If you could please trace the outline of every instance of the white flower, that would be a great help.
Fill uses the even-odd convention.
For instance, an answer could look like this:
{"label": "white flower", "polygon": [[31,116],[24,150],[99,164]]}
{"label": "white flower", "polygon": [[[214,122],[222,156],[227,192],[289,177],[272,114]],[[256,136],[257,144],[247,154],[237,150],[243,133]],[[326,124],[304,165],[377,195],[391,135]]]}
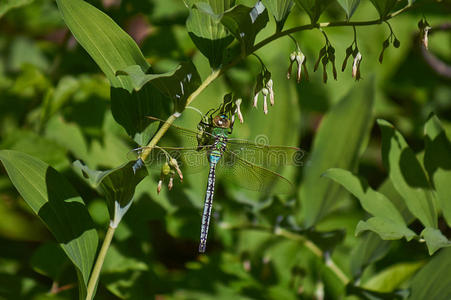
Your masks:
{"label": "white flower", "polygon": [[163,180],[161,178],[158,183],[157,190],[158,195],[160,192],[161,192]]}
{"label": "white flower", "polygon": [[359,81],[360,78],[360,65],[362,58],[361,54],[359,51],[356,56],[354,58],[352,69],[352,77]]}
{"label": "white flower", "polygon": [[240,121],[240,123],[244,123],[244,119],[241,111],[240,106],[242,102],[242,99],[240,98],[235,101],[236,107],[237,105],[236,114],[237,114]]}
{"label": "white flower", "polygon": [[176,171],[177,172],[181,182],[183,182],[183,175],[179,167],[177,160],[173,158],[172,157],[169,163]]}
{"label": "white flower", "polygon": [[274,104],[274,98],[273,83],[272,79],[269,79],[267,83],[266,82],[266,86],[269,91],[270,99],[270,103],[272,107]]}
{"label": "white flower", "polygon": [[267,96],[269,93],[268,89],[267,88],[263,88],[262,91],[262,93],[264,97],[264,104],[263,109],[265,114],[269,113],[268,112],[267,97]]}

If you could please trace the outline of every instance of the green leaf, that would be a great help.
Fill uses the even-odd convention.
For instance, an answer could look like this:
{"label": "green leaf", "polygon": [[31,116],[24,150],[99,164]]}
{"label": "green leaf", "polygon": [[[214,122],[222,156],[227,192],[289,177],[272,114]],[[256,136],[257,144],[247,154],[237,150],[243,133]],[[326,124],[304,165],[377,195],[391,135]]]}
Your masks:
{"label": "green leaf", "polygon": [[306,11],[310,18],[312,24],[316,24],[320,16],[324,11],[327,7],[334,0],[295,0],[296,4],[301,7]]}
{"label": "green leaf", "polygon": [[242,55],[247,55],[252,53],[253,46],[257,35],[266,25],[269,20],[267,11],[265,7],[261,2],[257,2],[254,7],[249,7],[242,5],[238,5],[231,9],[225,12],[221,19],[221,23],[230,30],[236,39],[240,42]]}
{"label": "green leaf", "polygon": [[396,4],[397,1],[395,0],[370,0],[371,2],[377,10],[381,18],[383,18],[387,16]]}
{"label": "green leaf", "polygon": [[443,235],[439,229],[434,228],[426,227],[422,232],[421,234],[426,242],[426,244],[428,248],[429,254],[431,255],[440,248],[447,247],[451,246],[451,242]]}
{"label": "green leaf", "polygon": [[124,31],[108,16],[93,6],[81,0],[57,0],[58,6],[67,25],[75,37],[103,71],[111,84],[111,107],[114,118],[138,144],[142,145],[147,143],[150,138],[155,132],[155,128],[149,128],[150,121],[144,117],[150,115],[164,117],[164,112],[168,111],[168,104],[165,97],[151,86],[144,88],[138,92],[132,92],[133,86],[130,76],[116,76],[116,72],[137,64],[145,74],[150,66],[132,38]]}
{"label": "green leaf", "polygon": [[392,265],[387,268],[381,272],[370,278],[363,286],[365,288],[371,290],[375,290],[381,292],[391,292],[400,287],[402,283],[406,282],[409,279],[414,275],[416,271],[424,265],[425,261],[418,261],[420,262],[404,263],[400,263]]}
{"label": "green leaf", "polygon": [[131,85],[130,79],[122,77],[116,77],[115,73],[120,70],[132,65],[139,65],[145,73],[150,66],[133,39],[112,20],[109,16],[83,0],[56,0],[58,6],[65,22],[77,40],[89,54],[106,75],[110,82],[112,87],[129,89]]}
{"label": "green leaf", "polygon": [[[233,36],[228,31],[219,21],[218,15],[220,15],[225,11],[235,5],[235,0],[207,0],[192,0],[188,2],[190,14],[186,22],[186,27],[192,40],[198,49],[208,58],[211,67],[215,69],[219,67],[223,61],[224,51],[233,40]],[[206,8],[207,4],[209,8]]]}
{"label": "green leaf", "polygon": [[103,171],[98,171],[90,169],[79,161],[74,162],[74,166],[80,169],[85,177],[89,178],[92,183],[101,187],[105,195],[110,216],[111,223],[110,226],[117,226],[129,208],[132,203],[135,190],[137,184],[148,175],[146,168],[140,168],[135,172],[133,166],[136,161],[131,161],[114,169]]}
{"label": "green leaf", "polygon": [[372,217],[365,221],[359,221],[356,228],[356,235],[357,235],[364,231],[369,230],[374,232],[378,234],[382,239],[387,240],[391,240],[400,239],[404,237],[409,241],[415,236],[415,233],[409,229],[405,225],[401,225],[390,220],[385,218],[379,217]]}
{"label": "green leaf", "polygon": [[435,187],[437,198],[445,219],[448,225],[451,226],[451,188],[449,184],[451,181],[451,159],[450,155],[451,151],[451,144],[446,135],[438,118],[434,115],[430,117],[425,126],[425,144],[424,165],[430,179]]}
{"label": "green leaf", "polygon": [[[363,230],[371,230],[379,234],[384,239],[393,239],[405,237],[408,240],[415,236],[415,233],[408,229],[403,218],[391,201],[384,195],[372,189],[364,179],[353,175],[350,171],[339,169],[330,169],[323,174],[329,178],[340,184],[356,197],[358,198],[363,208],[375,217],[363,222],[359,222],[357,229],[357,234]],[[385,228],[388,232],[382,232]]]}
{"label": "green leaf", "polygon": [[330,212],[339,197],[341,187],[327,179],[320,177],[329,168],[337,167],[351,170],[355,167],[369,131],[372,120],[372,110],[374,98],[373,80],[369,79],[363,83],[357,83],[355,88],[330,110],[323,119],[314,141],[313,148],[308,164],[303,169],[304,179],[300,191],[300,197],[302,205],[301,213],[304,224],[309,227],[314,225]]}
{"label": "green leaf", "polygon": [[127,67],[126,69],[117,71],[117,76],[125,75],[130,77],[135,91],[139,91],[145,85],[150,82],[154,86],[160,90],[164,95],[173,100],[177,112],[181,112],[184,110],[188,96],[191,94],[200,86],[201,82],[200,76],[192,62],[183,62],[174,70],[161,74],[145,74],[140,67],[136,65]]}
{"label": "green leaf", "polygon": [[394,292],[387,293],[370,290],[351,284],[346,285],[346,295],[353,295],[358,296],[358,299],[365,300],[401,300],[406,299],[409,294],[409,290],[398,290]]}
{"label": "green leaf", "polygon": [[349,20],[352,16],[359,5],[360,4],[360,0],[337,0],[340,5],[346,13],[347,19]]}
{"label": "green leaf", "polygon": [[33,2],[35,0],[0,0],[0,18],[4,16],[9,10],[16,8],[18,8],[22,6],[27,5]]}
{"label": "green leaf", "polygon": [[382,132],[382,156],[385,167],[388,169],[389,175],[394,186],[398,192],[404,199],[409,210],[422,222],[425,227],[430,227],[437,228],[437,213],[430,189],[430,185],[422,168],[415,155],[405,141],[402,135],[389,123],[383,120],[377,120]]}
{"label": "green leaf", "polygon": [[114,119],[118,123],[124,128],[129,136],[133,138],[136,143],[142,146],[146,145],[157,130],[158,124],[145,117],[148,116],[155,116],[164,119],[169,115],[169,106],[170,102],[166,96],[162,94],[159,90],[152,85],[145,85],[139,92],[134,91],[130,94],[126,89],[111,87],[111,108]]}
{"label": "green leaf", "polygon": [[350,258],[351,258],[350,265],[352,276],[356,279],[360,278],[363,271],[368,265],[380,259],[385,256],[388,252],[390,247],[390,242],[382,240],[379,235],[373,232],[368,232],[364,234],[357,245],[351,253]]}
{"label": "green leaf", "polygon": [[274,16],[277,26],[277,31],[281,31],[294,3],[293,0],[262,0],[263,3],[270,13]]}
{"label": "green leaf", "polygon": [[411,282],[410,286],[411,292],[409,300],[422,300],[426,299],[443,300],[451,299],[451,248],[447,248],[442,250],[427,263],[415,276]]}
{"label": "green leaf", "polygon": [[83,294],[86,290],[86,286],[97,249],[98,237],[92,221],[82,200],[67,180],[53,168],[43,162],[23,153],[9,150],[0,150],[0,158],[13,184],[36,215],[45,223],[76,268],[81,277],[80,287]]}

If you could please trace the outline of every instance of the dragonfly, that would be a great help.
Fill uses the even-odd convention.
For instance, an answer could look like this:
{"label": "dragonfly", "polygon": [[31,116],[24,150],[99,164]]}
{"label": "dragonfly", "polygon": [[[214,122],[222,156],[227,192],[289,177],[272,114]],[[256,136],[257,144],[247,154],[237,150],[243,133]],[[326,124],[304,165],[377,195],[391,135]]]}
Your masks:
{"label": "dragonfly", "polygon": [[[144,164],[158,167],[167,162],[169,157],[177,159],[183,172],[196,172],[204,168],[208,168],[208,174],[201,225],[200,241],[198,249],[199,253],[206,253],[207,239],[212,210],[216,179],[218,174],[227,179],[235,178],[235,183],[247,189],[265,193],[270,191],[274,193],[290,193],[293,188],[292,183],[287,179],[273,170],[285,165],[301,165],[304,153],[300,148],[285,146],[272,146],[230,137],[233,129],[233,117],[223,112],[216,115],[210,113],[210,117],[205,117],[199,122],[197,131],[170,124],[168,132],[172,131],[176,137],[182,138],[184,142],[188,141],[188,145],[183,147],[169,146],[142,147],[131,150],[139,156],[134,166],[138,167]],[[152,117],[147,117],[154,121],[158,121],[163,125],[166,121]],[[145,152],[149,154],[144,160],[140,155]]]}

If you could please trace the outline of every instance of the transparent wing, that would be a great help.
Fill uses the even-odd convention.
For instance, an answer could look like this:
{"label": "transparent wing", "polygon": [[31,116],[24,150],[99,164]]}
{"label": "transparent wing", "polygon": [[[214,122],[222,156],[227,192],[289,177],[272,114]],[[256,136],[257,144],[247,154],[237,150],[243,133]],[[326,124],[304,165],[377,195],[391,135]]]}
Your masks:
{"label": "transparent wing", "polygon": [[274,170],[284,165],[302,166],[304,157],[306,153],[301,149],[296,147],[280,146],[272,146],[265,144],[257,144],[246,140],[230,138],[228,141],[227,149],[235,154],[242,159],[255,165]]}
{"label": "transparent wing", "polygon": [[281,175],[270,170],[256,165],[241,158],[233,152],[225,150],[223,156],[219,162],[217,170],[218,176],[227,180],[229,180],[247,189],[260,192],[269,192],[277,194],[286,194],[292,192],[294,187],[290,181]]}
{"label": "transparent wing", "polygon": [[[196,173],[208,168],[209,165],[206,148],[198,150],[197,147],[188,148],[178,147],[159,147],[157,146],[152,149],[147,157],[143,162],[149,167],[156,170],[159,170],[165,162],[168,162],[170,158],[175,158],[178,162],[179,166],[183,173]],[[127,155],[128,160],[137,160],[145,150],[150,150],[150,147],[142,147],[131,150]]]}

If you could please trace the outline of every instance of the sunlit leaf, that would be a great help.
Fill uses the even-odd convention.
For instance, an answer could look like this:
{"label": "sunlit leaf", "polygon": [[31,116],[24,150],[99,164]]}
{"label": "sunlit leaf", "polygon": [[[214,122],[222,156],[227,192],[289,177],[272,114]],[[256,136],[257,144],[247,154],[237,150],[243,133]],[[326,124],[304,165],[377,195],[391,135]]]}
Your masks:
{"label": "sunlit leaf", "polygon": [[262,2],[268,10],[274,17],[276,21],[278,31],[281,31],[286,20],[290,12],[292,7],[294,4],[293,0],[263,0]]}
{"label": "sunlit leaf", "polygon": [[219,21],[219,15],[235,5],[235,0],[207,0],[190,0],[188,2],[190,15],[186,21],[186,27],[191,38],[197,47],[209,60],[211,67],[215,69],[219,67],[223,61],[224,51],[233,40],[233,37],[230,33]]}
{"label": "sunlit leaf", "polygon": [[145,73],[151,67],[144,57],[134,40],[107,15],[88,3],[82,0],[57,0],[57,3],[65,22],[77,40],[89,54],[103,71],[110,82],[112,87],[117,87],[129,89],[131,83],[128,78],[115,77],[116,71],[120,70],[132,65],[139,65]]}
{"label": "sunlit leaf", "polygon": [[404,237],[409,241],[415,236],[415,233],[409,229],[405,225],[401,225],[390,220],[385,218],[379,217],[372,217],[365,221],[359,221],[356,228],[356,235],[357,235],[364,231],[369,230],[374,232],[378,234],[382,239],[387,240],[391,240],[400,239]]}
{"label": "sunlit leaf", "polygon": [[385,269],[381,272],[377,274],[372,277],[368,281],[363,284],[363,287],[371,290],[375,290],[381,292],[391,292],[400,287],[402,283],[406,281],[414,275],[416,271],[424,265],[424,261],[418,261],[420,262],[401,263],[393,265]]}
{"label": "sunlit leaf", "polygon": [[86,290],[86,286],[97,249],[98,237],[92,221],[82,200],[69,182],[53,168],[43,162],[23,153],[9,150],[0,150],[0,158],[13,184],[36,215],[45,223],[76,268],[81,280],[80,285],[83,294]]}
{"label": "sunlit leaf", "polygon": [[411,292],[409,300],[421,300],[425,299],[446,300],[451,298],[451,289],[449,288],[451,285],[451,248],[447,248],[442,250],[427,263],[415,276],[411,282],[410,286]]}
{"label": "sunlit leaf", "polygon": [[316,24],[318,20],[321,14],[322,14],[329,4],[333,2],[332,0],[295,0],[296,4],[301,7],[306,11],[310,18],[312,24]]}
{"label": "sunlit leaf", "polygon": [[221,23],[230,30],[230,31],[241,44],[241,51],[244,56],[251,53],[257,35],[266,25],[269,20],[267,11],[265,7],[261,2],[257,2],[254,7],[249,7],[242,5],[238,5],[232,9],[225,12],[221,19]]}
{"label": "sunlit leaf", "polygon": [[322,121],[314,141],[312,152],[307,164],[303,169],[304,177],[300,192],[302,207],[301,211],[304,223],[308,227],[315,224],[330,212],[335,203],[340,197],[340,186],[321,176],[327,169],[335,167],[352,170],[355,166],[359,155],[366,140],[372,120],[372,109],[374,96],[373,87],[373,81],[369,79],[363,83],[358,83],[354,89],[329,111]]}
{"label": "sunlit leaf", "polygon": [[[329,169],[324,175],[339,183],[355,196],[358,198],[363,208],[375,217],[363,222],[359,222],[356,230],[358,234],[363,230],[370,230],[376,232],[384,239],[395,239],[403,237],[403,236],[408,240],[415,236],[415,233],[408,229],[403,218],[391,201],[385,197],[385,195],[373,190],[364,179],[353,175],[352,173],[346,170],[338,169]],[[387,232],[383,232],[383,230],[387,230]]]}
{"label": "sunlit leaf", "polygon": [[426,227],[422,232],[421,234],[426,242],[426,244],[428,248],[429,254],[431,255],[440,248],[447,247],[451,246],[451,242],[443,235],[439,229],[431,228],[430,227]]}
{"label": "sunlit leaf", "polygon": [[382,157],[385,165],[389,172],[389,176],[391,179],[395,188],[404,199],[409,210],[427,227],[437,228],[437,212],[433,201],[429,183],[423,170],[415,155],[405,141],[402,135],[389,123],[383,120],[377,120],[382,132]]}
{"label": "sunlit leaf", "polygon": [[451,159],[450,155],[451,151],[451,144],[446,135],[439,120],[436,116],[432,116],[425,125],[425,144],[424,165],[436,191],[437,198],[444,217],[448,225],[451,226],[451,190],[450,186],[451,178]]}

